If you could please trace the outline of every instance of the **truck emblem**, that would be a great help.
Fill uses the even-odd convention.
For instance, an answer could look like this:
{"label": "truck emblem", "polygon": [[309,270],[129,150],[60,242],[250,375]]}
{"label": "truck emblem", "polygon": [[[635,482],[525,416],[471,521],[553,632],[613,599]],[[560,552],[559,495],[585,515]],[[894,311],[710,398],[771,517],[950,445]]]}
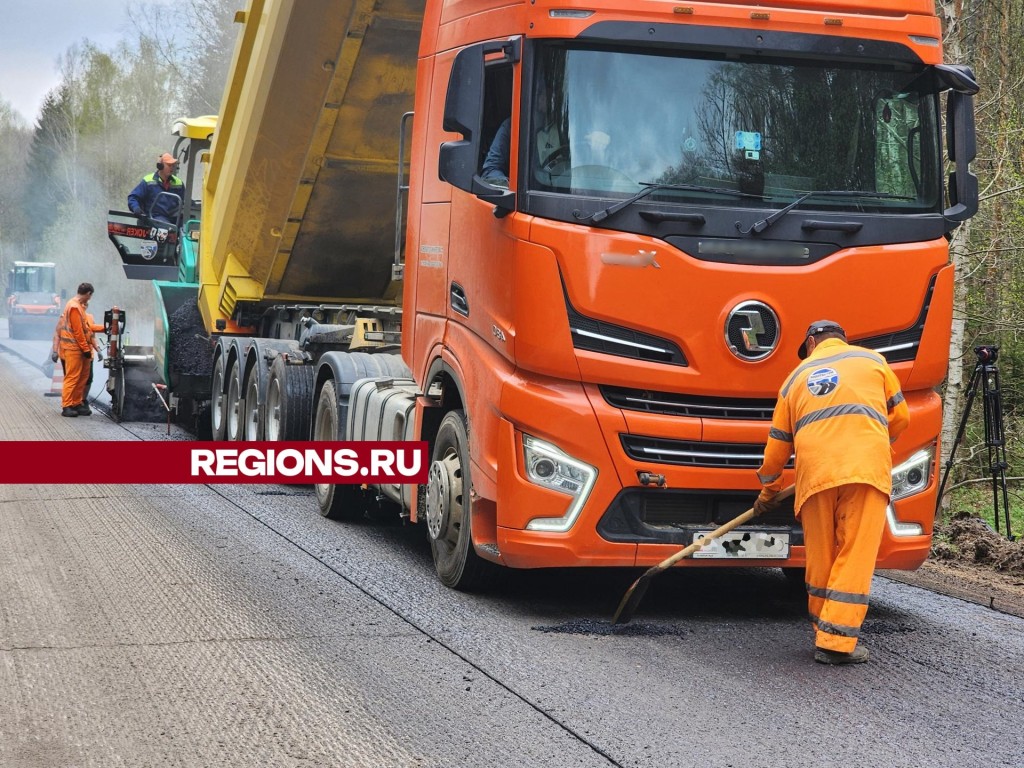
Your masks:
{"label": "truck emblem", "polygon": [[778,344],[780,328],[778,318],[774,311],[764,303],[756,301],[746,301],[733,308],[727,318],[725,328],[725,340],[730,351],[741,360],[754,361],[764,359],[772,353]]}

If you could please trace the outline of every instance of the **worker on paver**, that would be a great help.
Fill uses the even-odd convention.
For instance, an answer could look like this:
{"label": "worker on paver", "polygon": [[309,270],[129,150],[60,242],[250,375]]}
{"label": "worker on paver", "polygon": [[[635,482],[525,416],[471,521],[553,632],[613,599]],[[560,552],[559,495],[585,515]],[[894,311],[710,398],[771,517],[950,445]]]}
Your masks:
{"label": "worker on paver", "polygon": [[64,364],[65,377],[62,390],[62,416],[69,417],[91,414],[91,410],[84,400],[92,362],[93,345],[91,340],[94,336],[87,313],[88,304],[94,292],[92,284],[83,281],[78,288],[77,295],[68,300],[58,324],[59,356]]}
{"label": "worker on paver", "polygon": [[175,224],[184,200],[184,184],[174,173],[177,169],[179,160],[169,153],[163,153],[156,161],[156,172],[146,175],[129,194],[127,200],[130,211],[138,215]]}
{"label": "worker on paver", "polygon": [[772,500],[781,489],[783,469],[794,451],[796,472],[794,508],[803,528],[806,553],[806,585],[809,597],[809,614],[815,629],[815,661],[827,664],[849,664],[867,661],[869,651],[858,644],[859,631],[866,614],[871,583],[891,492],[892,443],[909,424],[909,411],[896,376],[879,353],[847,343],[844,329],[835,321],[821,320],[809,326],[797,355],[804,361],[788,376],[779,393],[763,461],[757,473],[763,488],[754,506],[759,515],[772,508]]}

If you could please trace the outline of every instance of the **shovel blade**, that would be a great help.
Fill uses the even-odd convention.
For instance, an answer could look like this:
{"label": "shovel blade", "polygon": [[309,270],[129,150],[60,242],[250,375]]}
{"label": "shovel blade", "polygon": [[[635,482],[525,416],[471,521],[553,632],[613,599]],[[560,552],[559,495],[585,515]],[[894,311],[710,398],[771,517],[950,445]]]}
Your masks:
{"label": "shovel blade", "polygon": [[613,625],[628,623],[643,597],[657,571],[651,568],[638,578],[627,591],[620,602],[612,621]]}

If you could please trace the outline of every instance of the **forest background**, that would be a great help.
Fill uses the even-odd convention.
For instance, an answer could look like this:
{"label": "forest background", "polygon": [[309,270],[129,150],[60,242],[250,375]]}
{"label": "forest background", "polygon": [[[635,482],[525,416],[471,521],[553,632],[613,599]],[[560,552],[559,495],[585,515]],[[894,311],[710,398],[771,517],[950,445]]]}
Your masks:
{"label": "forest background", "polygon": [[[59,60],[60,83],[49,92],[30,126],[0,94],[0,283],[4,283],[13,260],[57,261],[58,285],[71,291],[83,279],[97,284],[97,304],[131,307],[141,316],[153,305],[149,282],[125,280],[105,231],[106,210],[124,207],[125,195],[151,167],[150,159],[171,148],[170,126],[175,118],[217,113],[238,29],[232,21],[243,0],[183,0],[172,7],[142,4],[129,10],[130,30],[109,50],[83,40],[67,49]],[[982,187],[979,214],[957,230],[950,247],[958,274],[948,380],[944,388],[943,465],[961,422],[966,391],[977,364],[976,346],[997,344],[1013,533],[1024,534],[1024,501],[1019,486],[1024,436],[1024,176],[1024,0],[937,1],[936,10],[943,22],[946,61],[971,65],[982,88],[976,103],[978,154],[973,166]],[[963,441],[957,448],[952,510],[968,508],[994,524],[989,448],[985,441],[979,392]],[[132,324],[135,344],[151,344],[151,317],[138,316]],[[187,30],[187,35],[167,35],[162,30]]]}

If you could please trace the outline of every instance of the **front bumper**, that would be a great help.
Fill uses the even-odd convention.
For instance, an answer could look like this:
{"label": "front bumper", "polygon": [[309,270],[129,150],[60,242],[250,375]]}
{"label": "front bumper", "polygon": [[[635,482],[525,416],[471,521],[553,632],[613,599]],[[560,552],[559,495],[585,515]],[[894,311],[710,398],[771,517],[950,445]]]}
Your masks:
{"label": "front bumper", "polygon": [[[541,384],[514,379],[504,385],[496,434],[497,498],[495,538],[496,553],[481,553],[510,567],[527,568],[594,566],[648,567],[658,563],[692,542],[694,533],[715,528],[752,507],[758,489],[754,468],[714,468],[636,460],[628,455],[621,436],[637,434],[635,414],[626,413],[592,397],[581,387],[563,382]],[[526,528],[531,519],[561,517],[571,502],[570,497],[529,482],[525,471],[522,445],[523,433],[551,442],[570,455],[599,469],[597,480],[574,525],[564,533],[533,531]],[[930,546],[937,484],[933,467],[931,483],[923,492],[894,503],[895,520],[919,524],[921,535],[896,535],[891,525],[885,527],[878,555],[878,568],[915,569],[927,558]],[[787,559],[718,558],[681,561],[684,567],[803,567],[805,560],[802,531],[789,502],[770,516],[738,529],[788,533],[791,551]],[[907,397],[912,410],[911,427],[896,446],[901,456],[929,443],[937,432],[940,418],[937,401],[931,396]],[[672,434],[701,439],[692,419],[646,417],[642,422],[648,435],[657,420],[658,437]],[[769,424],[745,422],[741,425],[717,425],[716,442],[726,434],[741,443],[765,442]],[[645,471],[664,475],[666,487],[642,486],[637,477]]]}

